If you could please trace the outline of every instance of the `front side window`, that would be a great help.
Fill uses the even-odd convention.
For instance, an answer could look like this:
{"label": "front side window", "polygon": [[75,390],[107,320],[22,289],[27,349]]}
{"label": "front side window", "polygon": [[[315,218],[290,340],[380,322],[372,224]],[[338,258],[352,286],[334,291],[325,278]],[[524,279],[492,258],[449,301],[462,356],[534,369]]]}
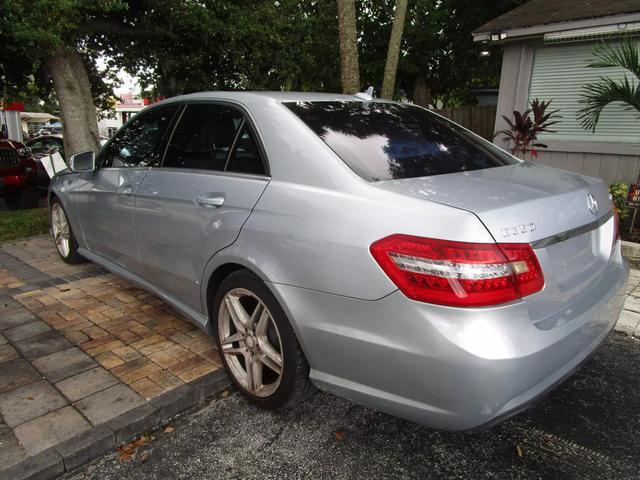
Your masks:
{"label": "front side window", "polygon": [[146,167],[159,165],[162,153],[161,149],[164,137],[178,108],[177,104],[165,107],[157,108],[139,115],[113,138],[106,151],[103,167]]}
{"label": "front side window", "polygon": [[236,109],[227,106],[207,104],[190,104],[186,108],[173,134],[162,167],[223,171],[238,131],[243,121],[243,114]]}
{"label": "front side window", "polygon": [[483,142],[459,126],[424,109],[410,105],[376,102],[347,101],[343,102],[307,102],[285,103],[287,107],[309,127],[356,173],[368,181],[379,181],[437,175],[482,169],[517,163],[516,159],[487,142]]}
{"label": "front side window", "polygon": [[240,110],[231,106],[215,104],[188,104],[170,140],[162,167],[222,171],[262,175],[266,173],[265,165],[253,132],[248,121]]}

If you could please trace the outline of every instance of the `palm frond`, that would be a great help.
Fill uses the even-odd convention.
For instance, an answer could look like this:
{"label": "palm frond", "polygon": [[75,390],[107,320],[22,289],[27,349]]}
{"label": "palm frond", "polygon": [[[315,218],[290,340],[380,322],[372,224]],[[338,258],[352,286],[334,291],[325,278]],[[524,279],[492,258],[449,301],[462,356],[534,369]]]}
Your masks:
{"label": "palm frond", "polygon": [[594,132],[602,112],[607,105],[614,102],[622,102],[627,104],[629,110],[637,110],[640,117],[640,82],[633,82],[625,75],[624,79],[620,81],[615,81],[609,78],[601,77],[597,83],[586,85],[583,89],[581,102],[587,106],[578,111],[578,118],[585,129],[590,130]]}
{"label": "palm frond", "polygon": [[620,44],[611,44],[603,42],[596,45],[592,54],[597,58],[587,66],[593,68],[604,68],[621,67],[627,70],[640,79],[640,56],[639,52],[638,41],[632,37],[625,37],[624,41]]}

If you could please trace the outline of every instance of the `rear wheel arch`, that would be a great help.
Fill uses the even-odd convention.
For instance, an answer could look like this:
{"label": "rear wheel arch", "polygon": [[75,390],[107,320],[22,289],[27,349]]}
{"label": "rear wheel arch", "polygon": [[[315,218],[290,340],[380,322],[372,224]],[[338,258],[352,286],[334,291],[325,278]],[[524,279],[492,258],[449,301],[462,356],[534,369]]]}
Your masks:
{"label": "rear wheel arch", "polygon": [[238,271],[244,270],[249,272],[262,280],[274,296],[284,311],[300,343],[302,349],[306,356],[307,349],[296,324],[288,307],[275,289],[271,286],[263,273],[242,263],[229,259],[230,261],[218,265],[213,271],[206,282],[202,281],[204,286],[206,283],[206,295],[205,299],[206,305],[206,314],[209,321],[207,325],[207,329],[210,335],[215,338],[216,333],[212,327],[213,321],[214,308],[213,304],[218,290],[225,279],[232,274]]}
{"label": "rear wheel arch", "polygon": [[[217,292],[223,280],[233,273],[240,270],[250,270],[244,266],[237,263],[228,262],[230,263],[225,263],[217,267],[210,276],[207,282],[206,295],[207,313],[210,320],[213,312],[213,303]],[[211,331],[211,322],[209,322],[209,328]],[[210,331],[211,335],[216,332]]]}
{"label": "rear wheel arch", "polygon": [[48,195],[48,207],[51,208],[51,205],[52,207],[54,201],[56,200],[62,203],[60,199],[57,194],[53,191],[50,191]]}
{"label": "rear wheel arch", "polygon": [[[311,390],[311,383],[309,379],[309,366],[285,307],[269,285],[258,275],[249,268],[236,264],[226,264],[228,273],[215,288],[212,281],[209,286],[213,297],[210,299],[209,326],[217,344],[221,359],[233,382],[251,402],[268,409],[282,409],[296,404],[304,399]],[[255,360],[266,356],[272,361],[258,360],[258,364],[264,363],[271,372],[279,375],[277,383],[265,384],[266,387],[274,387],[265,396],[260,393],[263,377],[259,374],[259,388],[255,390],[249,374],[248,362],[253,365]],[[224,306],[227,295],[235,296],[238,303],[240,298],[253,300],[253,304],[239,306],[245,313],[231,321],[229,307]],[[260,328],[265,311],[268,321],[275,330],[267,334],[263,331],[263,338],[261,343]],[[261,318],[257,323],[248,324],[249,318]],[[259,305],[263,305],[263,313],[256,317]],[[222,339],[229,348],[229,353],[224,349]],[[244,364],[236,359],[238,355],[244,359]],[[218,318],[218,311],[222,314],[224,309],[226,313]],[[266,343],[270,348],[261,347]],[[279,356],[280,360],[274,360]]]}

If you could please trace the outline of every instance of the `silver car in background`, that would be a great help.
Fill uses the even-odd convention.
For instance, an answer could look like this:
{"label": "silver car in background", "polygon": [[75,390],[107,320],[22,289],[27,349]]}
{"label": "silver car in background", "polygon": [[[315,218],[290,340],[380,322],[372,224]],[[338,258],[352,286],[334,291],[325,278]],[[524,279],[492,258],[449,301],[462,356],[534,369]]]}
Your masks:
{"label": "silver car in background", "polygon": [[488,426],[521,410],[573,372],[604,340],[620,313],[628,269],[621,256],[616,220],[607,187],[601,180],[518,160],[459,126],[420,107],[357,96],[296,93],[209,92],[168,99],[140,112],[96,155],[90,152],[73,156],[70,170],[55,177],[49,186],[52,229],[59,252],[68,263],[88,259],[158,295],[215,338],[226,370],[242,393],[259,406],[276,410],[302,400],[310,385],[386,412],[445,430],[466,430]]}

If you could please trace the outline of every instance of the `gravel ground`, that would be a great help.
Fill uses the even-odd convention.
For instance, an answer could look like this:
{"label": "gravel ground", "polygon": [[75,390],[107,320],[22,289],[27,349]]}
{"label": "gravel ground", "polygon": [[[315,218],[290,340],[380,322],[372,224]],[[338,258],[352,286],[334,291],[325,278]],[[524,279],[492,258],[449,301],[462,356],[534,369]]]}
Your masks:
{"label": "gravel ground", "polygon": [[388,416],[329,395],[318,393],[297,408],[281,413],[263,412],[250,405],[237,393],[219,397],[197,411],[174,420],[172,433],[156,432],[154,441],[141,447],[130,461],[119,463],[117,453],[110,454],[65,477],[69,480],[100,479],[294,479],[302,478],[355,479],[635,479],[640,476],[640,340],[613,333],[600,350],[580,371],[534,407],[508,421],[480,434],[460,434],[437,431]]}

